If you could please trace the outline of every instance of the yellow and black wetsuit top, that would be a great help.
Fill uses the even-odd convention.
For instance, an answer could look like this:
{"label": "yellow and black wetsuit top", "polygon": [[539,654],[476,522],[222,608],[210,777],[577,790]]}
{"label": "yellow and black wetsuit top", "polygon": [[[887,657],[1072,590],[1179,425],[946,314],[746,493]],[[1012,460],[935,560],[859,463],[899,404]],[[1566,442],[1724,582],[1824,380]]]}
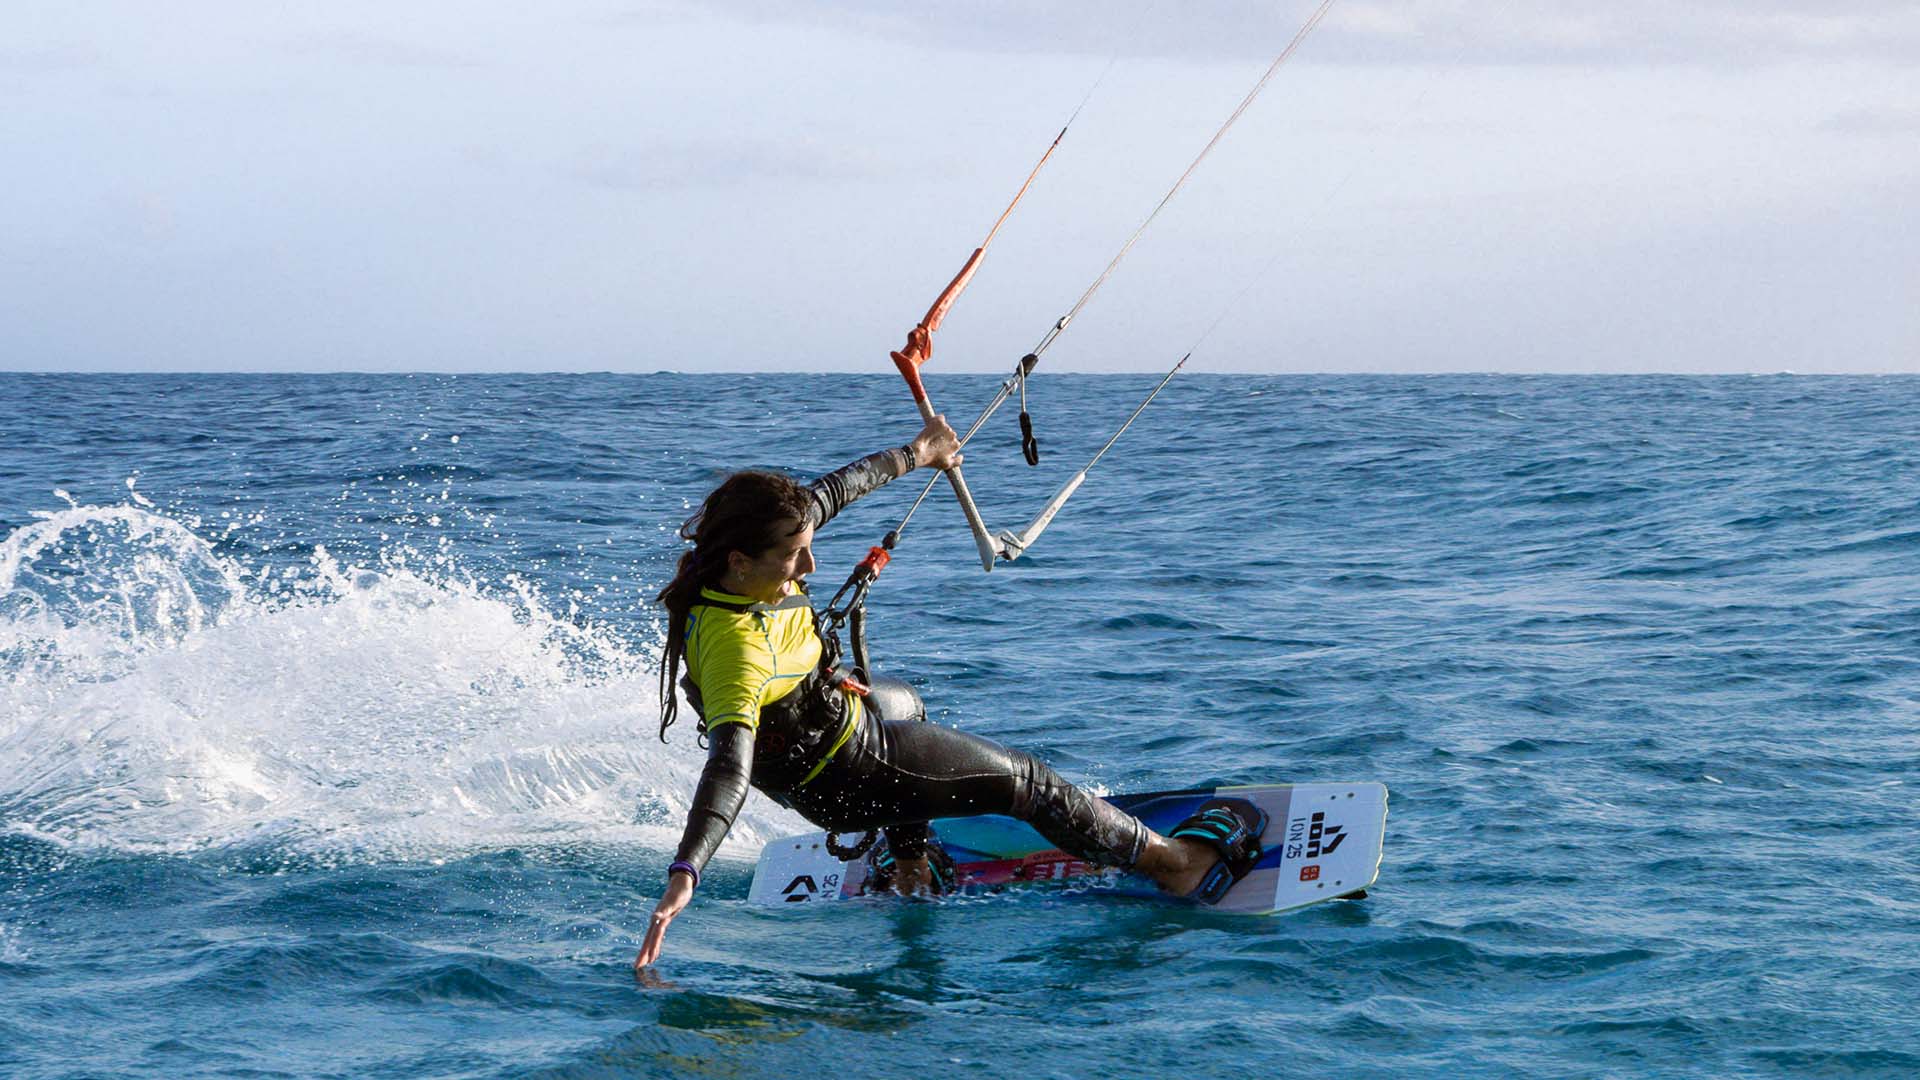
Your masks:
{"label": "yellow and black wetsuit top", "polygon": [[[811,605],[803,591],[796,590],[778,604],[757,603],[746,597],[705,588],[691,610],[686,631],[686,654],[690,679],[698,689],[704,728],[710,733],[724,724],[745,724],[758,736],[762,711],[794,695],[819,668],[823,649]],[[797,782],[803,784],[813,779],[853,733],[860,719],[861,699],[842,688],[819,690],[843,696],[845,719],[837,732],[826,733],[815,760]]]}
{"label": "yellow and black wetsuit top", "polygon": [[[814,780],[856,731],[865,709],[858,697],[814,679],[824,650],[805,591],[796,591],[778,604],[755,604],[748,598],[705,588],[690,614],[685,640],[689,684],[710,741],[708,759],[692,802],[677,858],[703,868],[743,806],[749,784],[796,786]],[[916,467],[911,447],[876,452],[818,479],[809,486],[814,501],[809,521],[817,530],[853,501]],[[762,729],[787,726],[783,723],[763,725],[764,718],[797,716],[815,720],[833,714],[836,723],[799,732]],[[845,707],[816,711],[794,695],[845,695]],[[761,767],[775,761],[780,766],[777,776],[764,774]],[[820,704],[841,705],[829,697]]]}

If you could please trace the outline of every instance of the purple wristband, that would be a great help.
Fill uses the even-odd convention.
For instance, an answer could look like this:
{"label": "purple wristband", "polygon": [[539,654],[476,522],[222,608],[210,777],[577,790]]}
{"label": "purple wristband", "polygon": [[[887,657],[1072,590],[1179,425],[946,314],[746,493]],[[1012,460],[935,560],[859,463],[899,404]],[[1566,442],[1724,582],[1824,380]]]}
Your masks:
{"label": "purple wristband", "polygon": [[700,870],[687,860],[676,860],[669,865],[669,875],[675,871],[684,871],[692,877],[694,887],[698,887],[700,876]]}

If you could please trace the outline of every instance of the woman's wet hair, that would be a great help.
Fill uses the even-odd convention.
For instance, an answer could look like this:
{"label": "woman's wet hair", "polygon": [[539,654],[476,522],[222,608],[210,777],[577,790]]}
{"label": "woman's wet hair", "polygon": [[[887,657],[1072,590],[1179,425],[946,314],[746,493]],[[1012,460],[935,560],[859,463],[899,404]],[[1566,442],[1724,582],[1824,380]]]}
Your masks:
{"label": "woman's wet hair", "polygon": [[685,635],[689,613],[702,588],[718,586],[728,569],[728,553],[735,551],[756,558],[783,539],[797,533],[813,515],[814,499],[808,487],[786,476],[770,472],[746,471],[731,475],[708,495],[699,510],[682,524],[680,535],[694,545],[681,556],[674,578],[655,597],[668,611],[668,628],[659,671],[661,711],[660,740],[677,717],[675,686],[685,654]]}

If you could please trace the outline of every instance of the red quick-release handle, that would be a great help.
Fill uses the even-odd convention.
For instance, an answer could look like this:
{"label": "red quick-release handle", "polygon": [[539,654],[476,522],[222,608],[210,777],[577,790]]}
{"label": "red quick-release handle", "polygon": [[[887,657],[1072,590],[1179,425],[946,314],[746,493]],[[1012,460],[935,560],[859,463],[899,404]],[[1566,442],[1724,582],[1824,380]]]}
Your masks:
{"label": "red quick-release handle", "polygon": [[931,335],[940,325],[951,306],[970,281],[981,261],[985,250],[984,246],[975,250],[960,270],[931,306],[919,324],[910,331],[903,349],[890,353],[891,358],[908,384],[917,402],[926,402],[927,395],[917,369],[930,358],[932,351]]}
{"label": "red quick-release handle", "polygon": [[909,386],[916,403],[925,406],[929,399],[920,377],[918,365],[930,354],[931,348],[926,329],[917,326],[910,334],[906,350],[891,352],[891,358]]}

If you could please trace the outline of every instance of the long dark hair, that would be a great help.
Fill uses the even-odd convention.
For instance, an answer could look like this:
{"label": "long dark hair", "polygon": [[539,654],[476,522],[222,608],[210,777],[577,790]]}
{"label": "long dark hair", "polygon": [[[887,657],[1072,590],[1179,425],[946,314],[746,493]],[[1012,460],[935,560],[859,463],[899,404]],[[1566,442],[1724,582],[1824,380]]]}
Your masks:
{"label": "long dark hair", "polygon": [[667,635],[659,670],[659,693],[661,704],[660,739],[666,742],[666,732],[677,716],[675,686],[685,654],[688,614],[703,587],[716,587],[728,570],[728,552],[736,551],[757,558],[781,539],[780,523],[791,520],[808,521],[814,504],[809,488],[785,476],[768,472],[746,471],[732,474],[707,496],[699,510],[680,527],[680,536],[695,545],[681,556],[674,578],[655,597],[668,611]]}

